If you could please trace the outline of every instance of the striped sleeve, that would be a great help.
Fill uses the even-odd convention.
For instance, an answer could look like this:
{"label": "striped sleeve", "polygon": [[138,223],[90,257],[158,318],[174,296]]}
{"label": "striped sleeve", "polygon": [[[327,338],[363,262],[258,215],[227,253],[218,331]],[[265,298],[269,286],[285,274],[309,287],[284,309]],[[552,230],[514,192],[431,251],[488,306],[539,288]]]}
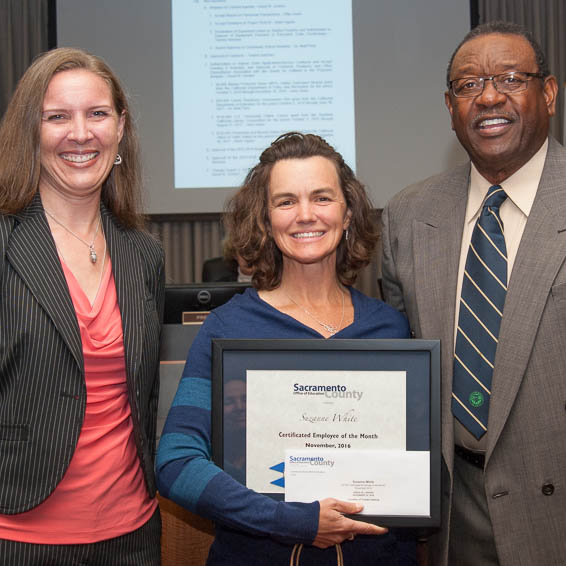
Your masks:
{"label": "striped sleeve", "polygon": [[159,492],[164,496],[173,500],[187,509],[224,525],[254,534],[268,536],[285,543],[293,544],[299,542],[309,544],[314,540],[318,526],[319,503],[286,503],[277,501],[248,489],[217,467],[211,460],[211,410],[210,349],[212,336],[218,336],[220,322],[213,312],[207,320],[193,343],[183,375],[168,415],[159,446],[156,465]]}

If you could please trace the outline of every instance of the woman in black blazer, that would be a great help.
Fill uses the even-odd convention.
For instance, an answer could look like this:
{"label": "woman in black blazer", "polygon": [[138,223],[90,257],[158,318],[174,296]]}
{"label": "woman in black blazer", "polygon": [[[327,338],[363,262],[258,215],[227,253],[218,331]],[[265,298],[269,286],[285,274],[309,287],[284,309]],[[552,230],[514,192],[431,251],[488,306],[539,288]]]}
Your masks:
{"label": "woman in black blazer", "polygon": [[160,521],[155,494],[153,460],[158,388],[158,357],[164,282],[162,247],[143,228],[139,210],[140,178],[137,141],[125,94],[116,76],[102,60],[78,49],[62,48],[46,53],[35,61],[23,76],[9,105],[0,128],[0,290],[0,553],[2,564],[139,564],[160,564]]}

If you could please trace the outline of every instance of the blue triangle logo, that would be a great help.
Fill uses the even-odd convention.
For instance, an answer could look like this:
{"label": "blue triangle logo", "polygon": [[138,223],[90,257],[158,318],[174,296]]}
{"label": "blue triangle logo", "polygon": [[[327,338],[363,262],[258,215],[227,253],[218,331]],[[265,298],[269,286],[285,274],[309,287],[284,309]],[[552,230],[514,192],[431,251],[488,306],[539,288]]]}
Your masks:
{"label": "blue triangle logo", "polygon": [[283,462],[280,463],[270,467],[269,469],[282,473],[284,473],[285,463]]}
{"label": "blue triangle logo", "polygon": [[284,476],[280,478],[271,482],[270,483],[279,487],[284,488],[285,486]]}

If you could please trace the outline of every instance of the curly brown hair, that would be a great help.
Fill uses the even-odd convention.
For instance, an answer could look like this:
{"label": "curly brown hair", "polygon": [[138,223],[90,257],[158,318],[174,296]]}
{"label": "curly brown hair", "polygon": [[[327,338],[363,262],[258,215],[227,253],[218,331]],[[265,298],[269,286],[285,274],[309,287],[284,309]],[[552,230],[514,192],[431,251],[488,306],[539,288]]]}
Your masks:
{"label": "curly brown hair", "polygon": [[378,227],[372,212],[372,206],[363,185],[355,176],[352,170],[344,161],[341,155],[322,138],[316,135],[290,132],[279,137],[261,154],[259,163],[249,171],[243,185],[228,202],[224,222],[232,248],[253,270],[253,286],[261,290],[270,290],[278,287],[281,282],[283,267],[283,257],[270,233],[269,204],[269,185],[272,168],[277,161],[288,159],[303,159],[316,156],[326,157],[335,165],[348,210],[351,214],[347,240],[344,236],[338,245],[336,268],[337,277],[342,284],[349,285],[354,283],[360,270],[370,262],[378,237]]}
{"label": "curly brown hair", "polygon": [[0,129],[0,212],[6,214],[16,213],[29,204],[38,189],[40,174],[40,128],[44,96],[51,80],[56,73],[78,69],[89,71],[102,78],[109,86],[117,115],[125,115],[124,132],[118,150],[123,160],[121,165],[113,168],[103,184],[101,199],[125,227],[143,227],[143,218],[140,213],[141,187],[138,141],[126,94],[116,75],[102,59],[80,49],[70,48],[59,48],[47,52],[36,58],[21,78],[4,115]]}

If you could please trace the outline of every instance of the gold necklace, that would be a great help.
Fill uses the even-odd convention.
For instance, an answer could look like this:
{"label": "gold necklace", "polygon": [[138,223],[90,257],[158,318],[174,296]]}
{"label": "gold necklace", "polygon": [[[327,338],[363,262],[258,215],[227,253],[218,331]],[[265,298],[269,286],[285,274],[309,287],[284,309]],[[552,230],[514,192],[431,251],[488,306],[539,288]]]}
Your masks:
{"label": "gold necklace", "polygon": [[284,293],[291,302],[293,303],[328,332],[332,336],[336,334],[342,327],[343,322],[345,313],[345,297],[344,292],[341,291],[342,299],[342,310],[341,319],[339,325],[335,326],[324,322],[319,319],[313,314],[305,308],[298,303],[284,291]]}

